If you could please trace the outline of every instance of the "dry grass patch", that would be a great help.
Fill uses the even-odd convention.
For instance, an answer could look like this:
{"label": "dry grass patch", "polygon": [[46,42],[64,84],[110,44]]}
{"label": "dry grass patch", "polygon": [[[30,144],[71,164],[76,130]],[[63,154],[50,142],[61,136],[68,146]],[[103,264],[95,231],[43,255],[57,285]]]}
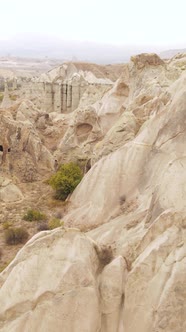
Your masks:
{"label": "dry grass patch", "polygon": [[25,243],[29,236],[29,235],[26,229],[22,227],[16,227],[18,228],[10,227],[7,229],[6,229],[4,233],[5,239],[6,244],[11,245],[15,245],[21,243]]}

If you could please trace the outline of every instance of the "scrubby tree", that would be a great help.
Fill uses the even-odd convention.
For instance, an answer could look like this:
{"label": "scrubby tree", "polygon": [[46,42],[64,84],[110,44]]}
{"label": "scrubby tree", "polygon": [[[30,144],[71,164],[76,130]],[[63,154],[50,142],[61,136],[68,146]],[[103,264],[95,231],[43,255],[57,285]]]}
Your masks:
{"label": "scrubby tree", "polygon": [[67,198],[69,194],[73,192],[76,187],[80,182],[83,176],[83,174],[80,168],[77,164],[71,162],[66,164],[61,165],[58,171],[49,179],[49,183],[55,191],[55,198],[63,201]]}

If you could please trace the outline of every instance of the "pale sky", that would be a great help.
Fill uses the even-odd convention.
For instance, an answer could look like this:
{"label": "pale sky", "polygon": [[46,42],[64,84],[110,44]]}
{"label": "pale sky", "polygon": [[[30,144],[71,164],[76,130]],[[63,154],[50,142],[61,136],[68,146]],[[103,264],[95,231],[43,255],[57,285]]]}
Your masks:
{"label": "pale sky", "polygon": [[0,0],[0,40],[12,38],[19,38],[23,35],[28,37],[32,35],[47,35],[65,40],[86,41],[93,41],[103,43],[131,45],[140,45],[163,46],[163,48],[172,47],[177,48],[186,47],[186,0],[64,0]]}

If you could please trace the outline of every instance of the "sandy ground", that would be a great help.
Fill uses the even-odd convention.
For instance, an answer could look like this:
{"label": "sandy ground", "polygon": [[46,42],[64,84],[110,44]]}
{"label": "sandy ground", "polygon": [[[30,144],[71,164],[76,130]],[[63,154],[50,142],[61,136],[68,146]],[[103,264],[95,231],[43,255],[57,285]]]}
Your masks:
{"label": "sandy ground", "polygon": [[0,250],[2,253],[0,260],[0,272],[9,264],[16,254],[24,244],[12,245],[7,245],[5,242],[5,232],[3,226],[3,224],[8,222],[12,224],[12,227],[24,227],[28,231],[29,235],[29,239],[38,232],[38,227],[43,221],[38,222],[36,221],[24,221],[23,217],[29,208],[43,212],[47,217],[46,222],[55,217],[62,218],[65,213],[66,206],[63,202],[53,199],[53,190],[47,184],[42,181],[30,183],[21,183],[19,186],[23,193],[25,198],[22,202],[15,204],[10,204],[0,203]]}

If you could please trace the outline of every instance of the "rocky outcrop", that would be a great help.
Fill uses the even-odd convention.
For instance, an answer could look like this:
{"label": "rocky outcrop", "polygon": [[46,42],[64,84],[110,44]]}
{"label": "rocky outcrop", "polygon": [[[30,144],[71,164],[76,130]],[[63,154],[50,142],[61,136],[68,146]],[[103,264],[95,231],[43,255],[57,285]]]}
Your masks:
{"label": "rocky outcrop", "polygon": [[[44,111],[48,113],[52,112],[63,113],[69,113],[74,111],[78,106],[81,98],[86,90],[89,86],[98,87],[105,87],[112,86],[113,82],[109,78],[105,77],[96,77],[94,73],[89,70],[85,70],[83,66],[79,66],[75,64],[71,63],[67,63],[57,68],[52,70],[45,74],[42,74],[40,78],[27,83],[24,88],[25,89],[24,94],[25,98],[31,99],[35,102],[36,106],[41,108]],[[96,73],[97,76],[97,70]]]}
{"label": "rocky outcrop", "polygon": [[[37,235],[26,244],[11,263],[0,275],[0,328],[2,332],[58,331],[71,332],[75,331],[88,332],[185,332],[186,302],[185,270],[186,258],[186,211],[185,207],[186,195],[186,164],[185,147],[186,133],[185,129],[186,117],[186,72],[172,62],[164,64],[156,55],[140,55],[128,65],[128,73],[102,94],[99,101],[90,94],[88,106],[85,101],[71,114],[51,113],[47,119],[41,111],[37,111],[37,120],[28,120],[29,114],[25,115],[32,129],[38,126],[38,133],[42,133],[49,146],[50,140],[48,136],[53,135],[59,138],[58,131],[63,130],[62,137],[55,152],[67,157],[91,158],[91,167],[68,201],[66,213],[63,217],[64,226],[50,232],[46,231]],[[39,146],[36,139],[29,145],[38,157]]]}
{"label": "rocky outcrop", "polygon": [[[71,119],[69,127],[60,142],[56,153],[56,157],[59,161],[64,162],[70,160],[91,160],[92,165],[103,156],[108,154],[116,150],[132,139],[147,121],[165,107],[171,98],[171,94],[168,92],[168,88],[183,72],[172,64],[164,64],[158,56],[153,54],[143,54],[132,58],[131,63],[126,67],[121,76],[111,88],[107,88],[107,92],[102,86],[102,91],[99,87],[99,92],[92,87],[87,88],[80,100],[79,106],[75,111],[71,113]],[[79,126],[84,127],[90,125],[88,132],[80,138],[77,135]],[[143,62],[144,67],[138,67],[140,62]]]}
{"label": "rocky outcrop", "polygon": [[125,303],[123,317],[127,317],[124,321],[124,330],[130,332],[145,331],[162,331],[171,332],[169,331],[181,332],[185,330],[186,324],[184,317],[186,310],[185,296],[186,292],[186,287],[184,281],[186,274],[185,268],[186,260],[186,250],[185,241],[186,237],[185,228],[185,214],[167,212],[160,215],[150,227],[140,245],[140,249],[141,253],[133,264],[132,269],[128,277],[125,290]]}
{"label": "rocky outcrop", "polygon": [[[96,276],[98,265],[98,259],[94,248],[94,244],[83,235],[74,230],[66,231],[62,230],[58,230],[51,233],[43,233],[31,240],[20,254],[9,269],[5,271],[1,277],[1,295],[6,294],[14,278],[13,274],[25,269],[27,270],[27,278],[22,272],[20,277],[14,285],[11,296],[5,297],[2,303],[0,316],[1,320],[0,327],[1,331],[6,331],[7,327],[11,331],[27,331],[31,330],[38,331],[51,331],[55,325],[55,331],[68,331],[69,328],[75,331],[79,329],[82,331],[96,331],[100,326],[100,318],[98,292],[96,281]],[[22,301],[22,312],[20,316],[19,321],[15,320],[15,314],[20,305]],[[42,266],[39,262],[45,255],[49,258],[45,262],[45,266]],[[13,300],[13,293],[16,294],[19,288],[20,290],[18,298]],[[4,324],[8,316],[11,320],[10,324]],[[3,281],[9,274],[9,284]],[[55,264],[55,270],[51,271],[50,265]],[[35,249],[37,253],[34,259],[33,255]],[[50,247],[51,241],[53,244],[52,252]],[[31,283],[33,288],[31,292],[29,291]],[[24,258],[25,266],[21,265]],[[83,318],[81,312],[86,312]],[[34,269],[37,261],[38,268]],[[27,263],[29,262],[29,274]],[[61,325],[61,318],[64,323]],[[41,313],[43,318],[40,318]],[[69,253],[68,257],[65,255]]]}
{"label": "rocky outcrop", "polygon": [[12,203],[19,202],[23,200],[23,195],[20,189],[14,184],[13,184],[11,180],[3,177],[0,177],[0,202],[8,203]]}
{"label": "rocky outcrop", "polygon": [[139,69],[143,69],[146,65],[155,66],[164,65],[164,61],[156,54],[154,53],[150,54],[146,53],[144,53],[134,56],[131,57],[131,61],[134,63],[138,70]]}
{"label": "rocky outcrop", "polygon": [[169,65],[172,67],[176,67],[176,68],[181,70],[182,71],[186,70],[186,53],[182,53],[184,54],[178,54],[168,61]]}
{"label": "rocky outcrop", "polygon": [[80,105],[72,115],[72,119],[69,127],[59,145],[55,157],[63,162],[67,160],[87,160],[92,158],[94,154],[94,148],[95,144],[101,141],[108,131],[114,124],[123,112],[127,103],[129,92],[129,87],[122,79],[118,79],[112,88],[107,91],[103,90],[100,100],[95,100],[99,97],[96,92],[96,99],[90,98],[90,93],[92,97],[94,91],[90,90],[88,101],[87,100],[88,105],[85,104],[84,99],[81,101]]}
{"label": "rocky outcrop", "polygon": [[16,106],[8,109],[1,110],[0,115],[1,122],[0,125],[0,150],[1,148],[0,157],[0,161],[3,169],[11,175],[13,174],[23,181],[34,181],[42,170],[52,170],[54,166],[54,158],[50,152],[43,143],[39,134],[36,128],[37,120],[41,117],[40,111],[35,108],[31,102],[26,101],[16,104]]}
{"label": "rocky outcrop", "polygon": [[[152,217],[152,222],[157,213],[170,207],[179,208],[184,205],[184,197],[179,190],[175,192],[175,186],[183,186],[180,174],[183,178],[185,163],[183,145],[185,134],[184,126],[185,120],[185,73],[174,85],[174,95],[169,103],[163,110],[151,119],[148,123],[133,140],[129,142],[112,154],[96,163],[75,191],[71,199],[73,204],[77,207],[77,211],[73,210],[71,215],[68,216],[68,220],[74,223],[75,220],[84,227],[102,223],[109,220],[120,211],[120,197],[125,196],[127,202],[134,201],[143,208],[152,210],[150,200],[157,203],[153,206]],[[108,188],[111,188],[111,192],[108,196]],[[181,172],[180,159],[183,167]],[[76,218],[78,212],[80,217]],[[84,219],[86,215],[86,224]],[[182,90],[179,89],[182,85]],[[169,189],[167,193],[167,186]]]}
{"label": "rocky outcrop", "polygon": [[[94,242],[86,236],[75,230],[71,229],[67,230],[59,229],[52,232],[46,232],[36,236],[29,242],[12,263],[1,275],[1,291],[0,296],[2,305],[0,311],[0,327],[1,331],[19,331],[19,332],[32,330],[39,331],[50,331],[55,327],[55,331],[81,330],[82,331],[117,331],[120,323],[120,317],[119,313],[123,303],[123,296],[127,273],[126,261],[121,257],[116,258],[101,271],[99,272],[101,252],[101,247],[98,254],[98,249]],[[5,295],[13,281],[14,286],[10,295],[5,297]],[[20,277],[14,283],[14,274],[20,273]],[[15,320],[16,314],[20,307],[19,319]],[[47,257],[44,265],[40,263],[43,257]],[[20,289],[18,298],[13,297]],[[51,264],[55,266],[52,272],[50,268]],[[82,316],[83,311],[86,311],[86,315]],[[11,323],[6,323],[7,317]],[[27,275],[23,274],[26,268]],[[30,285],[32,285],[32,291],[30,291]],[[39,316],[42,314],[42,322]],[[9,279],[8,283],[4,280]],[[34,268],[37,263],[37,269]]]}
{"label": "rocky outcrop", "polygon": [[116,122],[106,134],[101,142],[99,142],[95,145],[94,152],[94,153],[91,160],[93,164],[101,158],[106,155],[107,155],[116,150],[120,147],[134,138],[139,128],[136,118],[131,112],[124,111],[122,115],[120,117]]}

